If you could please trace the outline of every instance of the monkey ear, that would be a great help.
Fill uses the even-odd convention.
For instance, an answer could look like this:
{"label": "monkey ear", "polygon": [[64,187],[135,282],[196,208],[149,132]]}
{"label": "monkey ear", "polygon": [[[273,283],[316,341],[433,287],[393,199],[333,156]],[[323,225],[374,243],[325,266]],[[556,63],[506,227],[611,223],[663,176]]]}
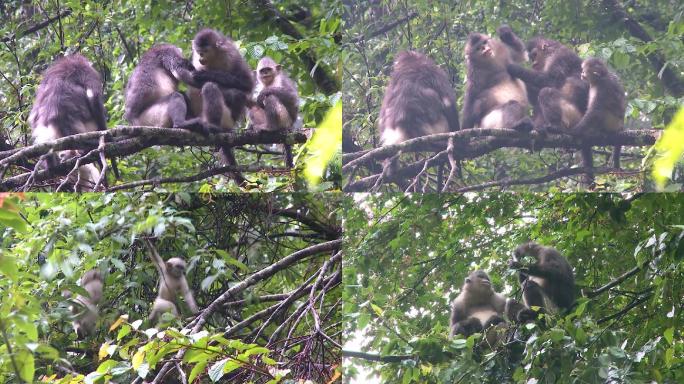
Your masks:
{"label": "monkey ear", "polygon": [[280,72],[281,68],[281,66],[282,65],[278,64],[276,66],[276,71]]}
{"label": "monkey ear", "polygon": [[471,283],[471,279],[468,277],[466,278],[465,279],[465,283]]}

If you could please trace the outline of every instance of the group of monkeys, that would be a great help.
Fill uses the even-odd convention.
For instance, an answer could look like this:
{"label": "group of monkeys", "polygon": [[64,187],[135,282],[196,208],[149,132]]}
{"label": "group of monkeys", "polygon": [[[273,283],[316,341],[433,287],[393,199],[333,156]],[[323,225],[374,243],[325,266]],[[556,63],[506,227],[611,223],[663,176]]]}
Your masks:
{"label": "group of monkeys", "polygon": [[[525,132],[534,130],[542,134],[548,132],[563,133],[584,137],[591,135],[613,134],[624,130],[625,92],[618,77],[598,58],[589,58],[582,61],[574,51],[557,41],[541,37],[532,38],[525,45],[508,26],[504,25],[497,30],[498,38],[479,33],[469,33],[465,47],[467,79],[460,125],[455,93],[444,70],[423,54],[412,51],[401,52],[396,56],[389,82],[382,103],[378,123],[381,145],[390,145],[427,135],[473,128],[509,128]],[[588,170],[586,182],[593,183],[591,146],[584,146],[581,150],[583,165]],[[614,167],[619,168],[620,146],[616,146],[612,158]],[[519,64],[531,60],[531,69]],[[528,118],[528,107],[532,105],[532,118]]]}
{"label": "group of monkeys", "polygon": [[[128,81],[125,94],[125,118],[131,125],[183,128],[204,133],[217,132],[233,132],[247,109],[251,127],[256,131],[277,131],[290,129],[296,120],[298,112],[298,94],[296,86],[273,59],[264,56],[258,63],[255,76],[233,41],[216,30],[204,29],[197,33],[192,42],[192,60],[185,59],[180,48],[169,44],[158,44],[144,54]],[[29,119],[34,143],[44,143],[75,134],[107,129],[101,77],[86,58],[78,53],[57,59],[45,72],[39,87]],[[79,167],[76,185],[91,188],[100,184],[101,173],[92,163]],[[225,165],[237,165],[231,147],[222,147],[219,152]],[[51,153],[38,163],[45,167],[57,165],[58,157]],[[59,152],[59,160],[63,161],[83,154],[77,150]],[[289,168],[293,166],[291,147],[285,144],[286,161]],[[240,184],[247,181],[239,172],[231,175]],[[179,92],[181,82],[187,85],[187,93]],[[253,99],[256,78],[257,98]]]}
{"label": "group of monkeys", "polygon": [[[156,249],[149,240],[145,241],[150,256],[159,274],[158,294],[153,303],[149,318],[150,323],[153,324],[159,320],[162,314],[169,313],[176,317],[180,316],[176,301],[182,296],[188,308],[192,314],[196,314],[199,310],[185,275],[186,267],[186,261],[179,257],[173,257],[164,262]],[[87,292],[87,296],[79,295],[74,299],[75,305],[71,305],[71,313],[74,318],[72,325],[79,339],[84,338],[94,333],[99,315],[98,305],[102,298],[104,282],[101,272],[97,269],[92,269],[84,273],[80,280],[81,287]],[[66,297],[71,295],[65,292]]]}
{"label": "group of monkeys", "polygon": [[[523,323],[535,320],[540,313],[557,313],[571,308],[575,300],[575,282],[573,270],[569,263],[556,249],[529,242],[517,247],[508,267],[518,271],[523,297],[523,304],[494,291],[488,274],[481,270],[474,271],[466,278],[460,293],[452,303],[450,323],[450,337],[459,334],[466,336],[485,331],[490,327],[506,322],[506,319],[516,323]],[[533,263],[526,265],[520,260],[525,256],[530,256],[534,259]]]}

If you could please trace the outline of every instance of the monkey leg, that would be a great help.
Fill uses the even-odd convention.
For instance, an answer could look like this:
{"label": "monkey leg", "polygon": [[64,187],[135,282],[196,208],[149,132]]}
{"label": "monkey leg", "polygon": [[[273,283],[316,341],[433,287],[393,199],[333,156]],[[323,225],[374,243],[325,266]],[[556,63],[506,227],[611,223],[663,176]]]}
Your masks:
{"label": "monkey leg", "polygon": [[620,168],[621,145],[615,145],[613,149],[612,161],[613,163],[613,168],[617,169],[621,169]]}
{"label": "monkey leg", "polygon": [[561,99],[562,95],[560,91],[554,88],[547,87],[542,89],[539,93],[538,101],[541,112],[542,118],[539,126],[535,127],[536,130],[542,132],[552,131],[557,132],[562,132],[563,125],[562,124],[562,114]]}
{"label": "monkey leg", "polygon": [[525,304],[529,307],[535,306],[540,308],[539,312],[543,313],[544,303],[544,293],[542,287],[534,281],[527,279],[522,284],[523,296]]}
{"label": "monkey leg", "polygon": [[454,323],[454,328],[452,334],[460,334],[465,336],[469,336],[475,333],[482,332],[483,328],[481,323],[479,319],[474,317],[471,317],[455,324]]}
{"label": "monkey leg", "polygon": [[586,170],[584,175],[583,182],[587,188],[592,188],[594,185],[593,160],[592,154],[592,150],[591,146],[583,146],[580,150],[582,165]]}
{"label": "monkey leg", "polygon": [[497,325],[497,324],[505,322],[505,321],[502,317],[498,315],[494,315],[489,318],[485,323],[482,328],[485,329],[489,328],[489,327]]}
{"label": "monkey leg", "polygon": [[503,128],[509,128],[522,132],[530,132],[533,128],[533,124],[531,119],[527,115],[527,108],[515,100],[511,100],[500,107],[502,115]]}

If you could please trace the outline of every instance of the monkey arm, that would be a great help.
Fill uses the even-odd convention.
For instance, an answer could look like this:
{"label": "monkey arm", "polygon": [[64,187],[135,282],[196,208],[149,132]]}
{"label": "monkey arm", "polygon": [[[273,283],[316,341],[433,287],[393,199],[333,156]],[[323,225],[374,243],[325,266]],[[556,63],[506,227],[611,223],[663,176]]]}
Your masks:
{"label": "monkey arm", "polygon": [[149,239],[145,239],[145,243],[148,249],[150,257],[152,260],[160,275],[160,278],[165,278],[166,274],[165,264],[163,260],[158,253],[156,249]]}
{"label": "monkey arm", "polygon": [[190,309],[193,314],[197,313],[199,310],[197,305],[194,299],[192,292],[189,288],[187,281],[184,277],[183,279],[181,288],[184,299],[186,303]]}
{"label": "monkey arm", "polygon": [[254,86],[251,76],[242,76],[224,71],[210,70],[200,70],[191,72],[185,69],[178,69],[178,79],[187,84],[196,88],[201,88],[206,82],[214,82],[222,88],[234,88],[246,92],[251,92]]}
{"label": "monkey arm", "polygon": [[277,97],[284,105],[297,105],[298,101],[298,96],[293,90],[282,87],[269,87],[262,90],[257,98],[256,102],[259,106],[264,107],[264,99],[267,97],[272,95]]}
{"label": "monkey arm", "polygon": [[525,47],[522,41],[512,30],[508,25],[501,25],[497,30],[497,34],[501,40],[518,54],[522,55],[525,51]]}
{"label": "monkey arm", "polygon": [[524,83],[540,89],[553,84],[554,80],[551,75],[546,73],[542,71],[531,70],[524,67],[520,65],[511,63],[507,65],[507,70],[511,76],[517,78],[521,79]]}
{"label": "monkey arm", "polygon": [[481,119],[481,101],[472,102],[473,95],[468,95],[467,93],[464,103],[462,114],[463,121],[462,125],[462,129],[469,129],[474,127]]}

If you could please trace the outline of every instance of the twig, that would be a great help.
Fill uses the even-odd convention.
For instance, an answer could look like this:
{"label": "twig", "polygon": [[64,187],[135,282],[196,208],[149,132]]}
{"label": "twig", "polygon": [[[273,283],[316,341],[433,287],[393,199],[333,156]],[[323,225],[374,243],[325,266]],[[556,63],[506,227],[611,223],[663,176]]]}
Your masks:
{"label": "twig", "polygon": [[411,355],[383,355],[367,353],[354,351],[342,350],[342,356],[352,358],[359,358],[371,361],[390,363],[397,363],[401,362],[405,360],[409,360],[416,359],[416,357]]}
{"label": "twig", "polygon": [[370,39],[389,31],[399,25],[403,24],[412,19],[418,16],[418,14],[416,11],[412,11],[406,16],[386,25],[379,29],[364,36],[365,35],[358,36],[349,40],[352,43],[357,43],[361,41]]}

